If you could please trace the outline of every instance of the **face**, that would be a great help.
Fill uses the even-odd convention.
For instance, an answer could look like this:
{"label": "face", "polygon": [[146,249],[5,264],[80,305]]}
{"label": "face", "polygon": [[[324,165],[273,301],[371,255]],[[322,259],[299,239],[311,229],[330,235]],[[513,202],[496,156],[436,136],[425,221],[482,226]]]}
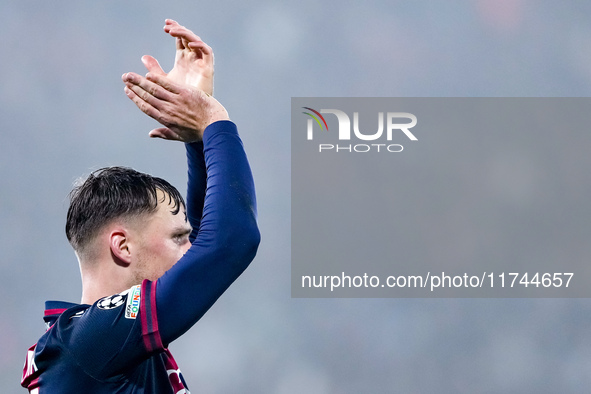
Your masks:
{"label": "face", "polygon": [[187,221],[185,212],[182,208],[175,216],[172,212],[174,207],[168,203],[169,199],[162,192],[158,191],[159,202],[156,210],[153,214],[139,220],[136,227],[133,254],[135,284],[141,283],[143,279],[156,280],[175,264],[186,252],[190,246],[189,236],[192,229]]}

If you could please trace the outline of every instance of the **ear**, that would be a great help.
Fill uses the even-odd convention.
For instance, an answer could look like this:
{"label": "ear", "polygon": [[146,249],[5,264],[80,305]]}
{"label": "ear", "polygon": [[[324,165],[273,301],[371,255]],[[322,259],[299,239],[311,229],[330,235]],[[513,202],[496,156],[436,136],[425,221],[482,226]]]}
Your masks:
{"label": "ear", "polygon": [[111,231],[109,241],[111,253],[116,263],[122,265],[127,266],[131,264],[131,252],[129,246],[129,235],[127,230],[119,228],[115,230]]}

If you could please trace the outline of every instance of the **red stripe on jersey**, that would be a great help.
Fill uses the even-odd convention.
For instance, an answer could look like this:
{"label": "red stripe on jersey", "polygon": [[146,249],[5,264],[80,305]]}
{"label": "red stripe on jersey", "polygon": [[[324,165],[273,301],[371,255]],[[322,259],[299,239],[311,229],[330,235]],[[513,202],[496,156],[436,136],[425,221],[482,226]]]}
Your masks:
{"label": "red stripe on jersey", "polygon": [[152,322],[152,326],[154,329],[156,345],[157,349],[163,349],[163,345],[161,339],[159,331],[157,317],[156,294],[156,286],[157,282],[155,281],[151,283],[152,287],[150,297]]}
{"label": "red stripe on jersey", "polygon": [[147,351],[150,352],[162,350],[163,346],[158,328],[156,301],[156,282],[151,282],[145,279],[142,284],[140,306],[140,316],[141,320],[143,341]]}
{"label": "red stripe on jersey", "polygon": [[48,316],[58,314],[60,314],[66,311],[68,309],[48,309],[44,311],[44,316]]}

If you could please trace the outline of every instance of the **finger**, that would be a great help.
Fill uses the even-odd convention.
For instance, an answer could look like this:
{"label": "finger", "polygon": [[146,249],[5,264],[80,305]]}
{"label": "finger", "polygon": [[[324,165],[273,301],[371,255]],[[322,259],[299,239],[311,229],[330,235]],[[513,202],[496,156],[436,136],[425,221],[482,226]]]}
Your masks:
{"label": "finger", "polygon": [[150,131],[149,136],[152,138],[160,138],[168,140],[179,140],[177,141],[183,140],[178,136],[179,135],[170,129],[165,127],[164,128],[160,128],[154,129]]}
{"label": "finger", "polygon": [[207,56],[211,56],[213,53],[213,49],[202,41],[198,41],[200,42],[189,42],[188,45],[189,48],[195,50],[200,50],[203,54]]}
{"label": "finger", "polygon": [[147,80],[161,87],[167,91],[174,94],[179,94],[183,88],[179,85],[176,84],[166,77],[161,75],[149,73],[145,76]]}
{"label": "finger", "polygon": [[[150,96],[160,100],[169,101],[172,99],[171,93],[160,85],[146,78],[134,73],[126,73],[123,78],[124,82],[131,88],[135,86],[141,89],[131,89],[146,101],[150,101]],[[149,73],[147,75],[159,75],[155,74]],[[155,101],[150,104],[156,105]],[[159,76],[162,78],[167,78],[164,76]]]}
{"label": "finger", "polygon": [[142,62],[149,72],[157,74],[166,75],[166,74],[161,67],[156,59],[151,56],[147,55],[146,55],[141,58]]}
{"label": "finger", "polygon": [[124,90],[128,97],[132,98],[136,97],[145,102],[157,110],[160,111],[162,107],[162,102],[147,92],[136,85],[126,83],[125,89]]}
{"label": "finger", "polygon": [[178,38],[182,38],[186,40],[188,42],[198,42],[202,41],[201,38],[194,33],[190,30],[182,26],[178,25],[173,27],[169,30],[169,34],[174,37]]}
{"label": "finger", "polygon": [[140,110],[149,116],[157,120],[160,118],[160,112],[155,108],[136,94],[133,90],[126,86],[124,89],[125,93],[136,105]]}
{"label": "finger", "polygon": [[171,19],[166,19],[164,29],[167,34],[171,28],[175,26],[180,26],[177,22]]}

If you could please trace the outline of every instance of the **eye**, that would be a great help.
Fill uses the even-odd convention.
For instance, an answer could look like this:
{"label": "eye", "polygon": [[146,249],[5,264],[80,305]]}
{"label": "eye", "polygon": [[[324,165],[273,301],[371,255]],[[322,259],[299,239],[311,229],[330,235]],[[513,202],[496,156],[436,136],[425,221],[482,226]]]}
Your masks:
{"label": "eye", "polygon": [[184,244],[184,243],[189,241],[189,237],[188,234],[177,234],[173,236],[173,240],[177,243],[180,244]]}

